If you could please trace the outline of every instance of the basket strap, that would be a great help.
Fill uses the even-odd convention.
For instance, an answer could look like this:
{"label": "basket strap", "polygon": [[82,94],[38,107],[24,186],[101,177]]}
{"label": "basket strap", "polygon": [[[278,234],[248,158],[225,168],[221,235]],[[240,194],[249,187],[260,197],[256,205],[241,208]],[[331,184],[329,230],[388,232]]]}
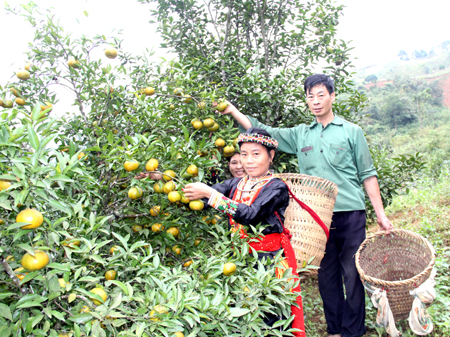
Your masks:
{"label": "basket strap", "polygon": [[314,210],[313,210],[307,205],[297,198],[293,192],[291,190],[288,184],[285,182],[286,185],[288,189],[290,196],[299,204],[301,208],[308,212],[311,216],[319,225],[324,231],[328,241],[329,235],[329,229],[317,214]]}

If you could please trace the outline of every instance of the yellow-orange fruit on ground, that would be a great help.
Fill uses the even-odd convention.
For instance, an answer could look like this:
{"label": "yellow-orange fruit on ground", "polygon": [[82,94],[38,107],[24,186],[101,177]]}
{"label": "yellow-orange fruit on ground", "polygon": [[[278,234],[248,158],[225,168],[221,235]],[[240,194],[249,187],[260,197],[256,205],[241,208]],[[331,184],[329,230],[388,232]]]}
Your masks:
{"label": "yellow-orange fruit on ground", "polygon": [[45,267],[49,262],[49,257],[47,253],[43,251],[39,250],[34,251],[35,255],[34,257],[29,253],[27,253],[22,257],[21,264],[24,269],[31,271],[39,270]]}
{"label": "yellow-orange fruit on ground", "polygon": [[40,227],[42,224],[44,219],[42,213],[38,211],[35,209],[31,209],[27,208],[19,213],[16,218],[16,222],[21,222],[30,223],[27,225],[25,225],[20,228],[24,229],[34,229]]}

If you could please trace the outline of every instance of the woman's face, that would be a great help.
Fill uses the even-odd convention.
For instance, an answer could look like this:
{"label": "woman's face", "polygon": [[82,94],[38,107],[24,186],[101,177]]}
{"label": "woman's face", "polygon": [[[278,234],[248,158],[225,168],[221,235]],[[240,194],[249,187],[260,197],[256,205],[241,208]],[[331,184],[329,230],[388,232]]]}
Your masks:
{"label": "woman's face", "polygon": [[240,154],[238,153],[231,157],[229,164],[229,169],[233,177],[237,177],[240,178],[246,175],[246,173],[242,164],[240,160]]}
{"label": "woman's face", "polygon": [[270,163],[273,158],[274,154],[273,150],[270,151],[270,156],[267,150],[263,145],[257,143],[250,142],[246,143],[243,143],[240,148],[241,152],[240,159],[243,166],[247,173],[251,177],[258,177],[268,172],[270,165]]}

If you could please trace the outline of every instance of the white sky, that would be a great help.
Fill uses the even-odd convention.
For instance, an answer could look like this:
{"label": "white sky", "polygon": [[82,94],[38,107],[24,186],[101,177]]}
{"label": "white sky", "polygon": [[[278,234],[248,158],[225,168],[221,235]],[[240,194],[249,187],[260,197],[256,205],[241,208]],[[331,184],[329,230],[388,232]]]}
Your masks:
{"label": "white sky", "polygon": [[[345,5],[344,14],[337,26],[339,37],[346,41],[352,41],[350,46],[354,47],[353,54],[357,59],[354,64],[359,67],[383,63],[396,59],[399,50],[405,49],[408,53],[415,49],[423,49],[428,52],[430,48],[450,39],[450,29],[448,29],[448,19],[450,11],[450,1],[446,0],[379,0],[375,1],[359,0],[337,0],[336,3]],[[87,35],[103,34],[109,36],[113,30],[122,29],[124,42],[122,48],[134,54],[140,54],[147,48],[157,50],[161,41],[156,32],[156,26],[147,22],[151,19],[148,5],[143,5],[134,0],[79,0],[75,1],[59,0],[36,0],[41,8],[53,8],[63,27],[69,32],[81,32]],[[2,51],[0,55],[0,84],[4,85],[18,69],[22,68],[26,61],[27,44],[33,39],[34,33],[31,26],[21,17],[7,14],[2,5],[0,9],[0,26]],[[6,0],[12,6],[17,6],[25,0]],[[87,11],[90,15],[86,18],[82,11]],[[164,56],[165,51],[159,51],[160,55]]]}

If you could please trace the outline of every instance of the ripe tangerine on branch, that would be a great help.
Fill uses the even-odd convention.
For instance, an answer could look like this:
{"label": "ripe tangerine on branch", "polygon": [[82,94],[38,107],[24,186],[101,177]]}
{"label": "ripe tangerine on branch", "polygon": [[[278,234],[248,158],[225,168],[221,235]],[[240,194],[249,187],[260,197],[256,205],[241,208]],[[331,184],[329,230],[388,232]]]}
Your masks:
{"label": "ripe tangerine on branch", "polygon": [[21,264],[24,269],[31,271],[39,270],[45,267],[49,262],[49,257],[47,253],[43,251],[39,250],[37,250],[33,252],[35,255],[33,256],[29,253],[23,254],[25,255],[22,257]]}
{"label": "ripe tangerine on branch", "polygon": [[229,276],[233,275],[236,271],[237,268],[235,264],[231,262],[229,262],[225,264],[223,268],[223,273],[225,276]]}
{"label": "ripe tangerine on branch", "polygon": [[204,205],[202,201],[200,200],[192,200],[194,201],[190,201],[189,206],[191,210],[199,211],[203,209],[204,207]]}
{"label": "ripe tangerine on branch", "polygon": [[[105,289],[99,288],[94,288],[89,292],[96,294],[102,298],[104,303],[107,299],[107,293],[103,290]],[[101,305],[103,303],[96,299],[93,299],[93,303],[97,305]]]}
{"label": "ripe tangerine on branch", "polygon": [[16,222],[22,222],[29,223],[29,225],[26,225],[20,227],[23,229],[34,229],[40,227],[42,224],[44,219],[42,213],[34,209],[27,208],[19,213],[16,218]]}
{"label": "ripe tangerine on branch", "polygon": [[152,158],[147,162],[145,167],[147,171],[156,171],[159,165],[159,163],[157,159]]}
{"label": "ripe tangerine on branch", "polygon": [[139,163],[134,161],[125,161],[124,165],[124,169],[128,172],[136,170],[139,166]]}

